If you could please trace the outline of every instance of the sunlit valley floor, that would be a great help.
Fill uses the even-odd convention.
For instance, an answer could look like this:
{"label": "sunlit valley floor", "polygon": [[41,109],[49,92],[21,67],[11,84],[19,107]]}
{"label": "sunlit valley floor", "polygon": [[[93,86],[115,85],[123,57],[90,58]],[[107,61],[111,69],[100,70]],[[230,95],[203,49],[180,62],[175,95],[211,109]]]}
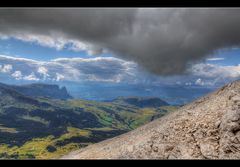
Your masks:
{"label": "sunlit valley floor", "polygon": [[86,146],[121,134],[132,130],[138,127],[177,109],[178,105],[171,105],[159,98],[151,97],[120,97],[113,100],[99,102],[95,101],[74,99],[68,93],[66,88],[60,88],[56,85],[36,84],[17,86],[8,85],[0,83],[0,158],[5,159],[41,159],[58,158],[72,151]]}

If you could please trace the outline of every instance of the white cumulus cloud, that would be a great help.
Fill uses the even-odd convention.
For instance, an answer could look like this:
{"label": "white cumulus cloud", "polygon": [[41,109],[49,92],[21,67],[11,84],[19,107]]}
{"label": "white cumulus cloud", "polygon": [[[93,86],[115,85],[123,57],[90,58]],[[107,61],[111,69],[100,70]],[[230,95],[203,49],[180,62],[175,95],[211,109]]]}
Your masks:
{"label": "white cumulus cloud", "polygon": [[198,78],[195,82],[196,86],[197,85],[203,86],[205,84],[204,81],[203,82],[201,78]]}
{"label": "white cumulus cloud", "polygon": [[42,66],[40,66],[37,71],[39,74],[43,75],[43,79],[46,80],[47,78],[48,76],[49,78],[48,69]]}
{"label": "white cumulus cloud", "polygon": [[[45,80],[61,81],[61,80],[82,82],[80,81],[89,81],[112,82],[130,82],[134,79],[133,76],[135,73],[137,67],[135,63],[126,61],[116,58],[111,57],[75,58],[61,58],[55,59],[48,61],[38,61],[30,59],[14,57],[0,55],[0,66],[4,71],[8,71],[12,70],[11,76],[19,80],[21,79],[34,81]],[[4,64],[13,64],[13,66],[7,66]]]}
{"label": "white cumulus cloud", "polygon": [[10,75],[15,78],[17,80],[23,79],[21,78],[23,77],[21,71],[16,71]]}
{"label": "white cumulus cloud", "polygon": [[57,73],[56,74],[56,81],[59,81],[64,79],[65,78],[64,75]]}
{"label": "white cumulus cloud", "polygon": [[24,80],[33,81],[39,81],[40,79],[36,77],[35,73],[33,71],[30,75],[26,76],[23,77]]}
{"label": "white cumulus cloud", "polygon": [[11,72],[11,71],[13,68],[11,64],[3,64],[5,65],[0,65],[0,72],[4,73],[8,73]]}
{"label": "white cumulus cloud", "polygon": [[132,84],[136,83],[153,84],[158,85],[162,84],[171,85],[198,86],[211,86],[222,85],[226,83],[240,78],[240,65],[234,66],[226,66],[204,63],[193,65],[189,70],[188,75],[164,76],[158,76],[150,74],[141,69],[136,63],[112,57],[103,57],[81,58],[60,58],[47,61],[38,61],[30,59],[0,55],[0,69],[1,75],[8,75],[14,79],[18,80],[41,81],[68,81],[81,82],[85,81],[100,82],[125,83],[130,83]]}

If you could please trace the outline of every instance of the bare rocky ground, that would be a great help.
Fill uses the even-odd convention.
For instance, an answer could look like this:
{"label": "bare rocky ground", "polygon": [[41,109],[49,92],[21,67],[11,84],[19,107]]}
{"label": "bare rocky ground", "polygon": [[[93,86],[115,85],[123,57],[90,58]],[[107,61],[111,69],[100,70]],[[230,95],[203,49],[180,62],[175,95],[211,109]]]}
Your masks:
{"label": "bare rocky ground", "polygon": [[236,81],[223,87],[220,89],[200,99],[181,108],[177,111],[169,114],[159,119],[126,134],[95,144],[89,146],[83,149],[71,153],[61,158],[64,159],[240,159],[240,81]]}

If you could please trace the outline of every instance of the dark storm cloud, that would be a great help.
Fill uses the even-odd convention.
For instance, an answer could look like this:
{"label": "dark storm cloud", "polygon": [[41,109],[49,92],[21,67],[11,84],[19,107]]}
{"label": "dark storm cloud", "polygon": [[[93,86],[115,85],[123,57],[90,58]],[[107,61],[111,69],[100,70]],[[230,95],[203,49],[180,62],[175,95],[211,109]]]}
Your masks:
{"label": "dark storm cloud", "polygon": [[240,9],[0,9],[0,33],[9,35],[21,32],[36,34],[49,35],[53,37],[54,32],[60,32],[63,38],[77,40],[87,42],[92,44],[101,51],[101,48],[107,49],[113,52],[117,55],[128,60],[133,60],[148,70],[157,74],[166,75],[183,73],[186,69],[189,63],[195,62],[221,48],[238,47],[240,43]]}

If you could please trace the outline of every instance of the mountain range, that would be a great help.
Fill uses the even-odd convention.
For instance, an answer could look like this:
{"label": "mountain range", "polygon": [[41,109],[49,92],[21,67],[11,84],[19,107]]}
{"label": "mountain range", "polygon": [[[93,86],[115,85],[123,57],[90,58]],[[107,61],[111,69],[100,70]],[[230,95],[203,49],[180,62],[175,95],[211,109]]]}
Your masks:
{"label": "mountain range", "polygon": [[61,99],[65,100],[67,99],[71,99],[72,97],[67,91],[66,87],[64,87],[60,88],[58,85],[42,84],[37,83],[25,85],[18,86],[16,85],[9,85],[1,83],[0,82],[0,87],[2,88],[11,89],[16,91],[26,96],[35,97],[43,97],[55,99]]}
{"label": "mountain range", "polygon": [[166,114],[175,110],[179,106],[172,106],[158,98],[148,97],[125,97],[118,98],[112,101],[105,102],[101,102],[78,99],[73,99],[68,93],[65,87],[61,88],[57,85],[39,84],[35,84],[19,86],[12,85],[0,84],[0,158],[5,159],[40,159],[57,158],[66,154],[72,151],[106,139],[111,138],[134,129],[148,122],[150,122]]}
{"label": "mountain range", "polygon": [[167,106],[169,105],[168,103],[164,101],[159,98],[155,97],[119,97],[113,100],[111,100],[111,102],[119,104],[127,105],[131,105],[136,106],[142,108],[148,107],[155,108],[163,106]]}

